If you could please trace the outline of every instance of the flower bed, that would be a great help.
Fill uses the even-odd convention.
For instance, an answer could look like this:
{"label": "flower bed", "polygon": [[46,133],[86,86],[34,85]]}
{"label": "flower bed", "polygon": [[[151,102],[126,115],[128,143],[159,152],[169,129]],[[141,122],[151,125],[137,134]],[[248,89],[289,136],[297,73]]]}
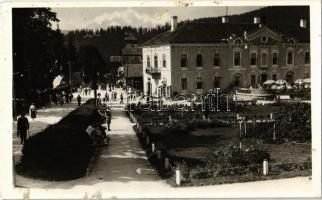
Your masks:
{"label": "flower bed", "polygon": [[87,167],[94,152],[94,149],[91,145],[91,141],[88,135],[85,131],[90,124],[96,121],[100,121],[101,118],[97,111],[94,101],[90,100],[66,116],[57,123],[49,126],[44,130],[28,139],[23,147],[21,161],[17,164],[16,169],[17,172],[23,175],[50,180],[65,180],[79,178],[86,174]]}

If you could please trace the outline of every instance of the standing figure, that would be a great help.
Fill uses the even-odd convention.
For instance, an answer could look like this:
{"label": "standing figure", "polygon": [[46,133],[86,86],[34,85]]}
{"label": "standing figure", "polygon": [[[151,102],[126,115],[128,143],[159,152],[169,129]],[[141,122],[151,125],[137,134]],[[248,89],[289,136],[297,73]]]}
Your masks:
{"label": "standing figure", "polygon": [[36,108],[33,102],[30,106],[29,111],[30,117],[34,120],[36,117]]}
{"label": "standing figure", "polygon": [[68,103],[69,103],[69,93],[67,91],[65,94],[65,102]]}
{"label": "standing figure", "polygon": [[64,102],[64,97],[62,93],[59,98],[60,102],[60,105],[63,106]]}
{"label": "standing figure", "polygon": [[107,126],[108,127],[108,131],[111,131],[110,127],[112,115],[111,116],[111,112],[110,108],[107,107],[105,114]]}
{"label": "standing figure", "polygon": [[105,96],[106,101],[109,101],[109,96],[107,92],[106,91]]}
{"label": "standing figure", "polygon": [[117,98],[117,92],[114,92],[114,99],[116,102]]}
{"label": "standing figure", "polygon": [[71,91],[69,94],[69,102],[72,103],[73,95]]}
{"label": "standing figure", "polygon": [[24,112],[23,114],[22,112],[21,117],[18,118],[17,125],[17,134],[18,138],[20,135],[21,143],[21,144],[25,144],[25,142],[27,138],[27,133],[29,130],[29,123],[27,117],[26,119]]}
{"label": "standing figure", "polygon": [[120,104],[121,104],[125,103],[123,101],[123,94],[121,92],[120,99]]}
{"label": "standing figure", "polygon": [[81,106],[81,97],[79,93],[77,97],[78,106]]}
{"label": "standing figure", "polygon": [[52,94],[52,99],[55,105],[57,105],[57,98],[56,94]]}

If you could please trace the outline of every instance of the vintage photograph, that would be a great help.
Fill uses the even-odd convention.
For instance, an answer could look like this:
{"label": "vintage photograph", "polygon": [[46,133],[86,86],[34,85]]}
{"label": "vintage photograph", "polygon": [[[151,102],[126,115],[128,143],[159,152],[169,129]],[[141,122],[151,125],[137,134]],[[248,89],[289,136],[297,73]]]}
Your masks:
{"label": "vintage photograph", "polygon": [[210,197],[215,193],[224,197],[236,197],[230,191],[245,192],[258,197],[283,192],[289,197],[309,195],[312,189],[311,49],[310,28],[310,6],[264,6],[157,7],[46,7],[12,8],[12,150],[14,186],[23,189],[70,190],[69,196],[89,198],[136,197]]}

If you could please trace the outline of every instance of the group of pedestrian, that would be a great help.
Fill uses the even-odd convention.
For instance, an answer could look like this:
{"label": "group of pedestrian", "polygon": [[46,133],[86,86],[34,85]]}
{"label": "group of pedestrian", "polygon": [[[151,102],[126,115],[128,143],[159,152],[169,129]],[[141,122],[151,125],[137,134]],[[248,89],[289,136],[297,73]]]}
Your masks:
{"label": "group of pedestrian", "polygon": [[62,92],[54,94],[53,97],[53,101],[55,105],[58,105],[58,103],[62,106],[65,104],[63,103],[69,104],[67,103],[72,103],[73,97],[73,96],[72,92],[68,91],[62,91]]}
{"label": "group of pedestrian", "polygon": [[90,96],[92,92],[92,89],[90,88],[85,87],[82,91],[83,91],[83,95],[86,96]]}

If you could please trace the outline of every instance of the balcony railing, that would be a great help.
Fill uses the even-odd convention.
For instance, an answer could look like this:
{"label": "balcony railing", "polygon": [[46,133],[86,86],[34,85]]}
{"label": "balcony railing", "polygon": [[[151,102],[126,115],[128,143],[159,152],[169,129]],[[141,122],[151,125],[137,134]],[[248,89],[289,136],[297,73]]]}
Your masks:
{"label": "balcony railing", "polygon": [[147,67],[146,69],[146,73],[153,75],[152,76],[152,78],[159,79],[161,75],[161,70],[158,68],[151,67]]}
{"label": "balcony railing", "polygon": [[152,70],[152,67],[146,67],[146,73],[151,74]]}

